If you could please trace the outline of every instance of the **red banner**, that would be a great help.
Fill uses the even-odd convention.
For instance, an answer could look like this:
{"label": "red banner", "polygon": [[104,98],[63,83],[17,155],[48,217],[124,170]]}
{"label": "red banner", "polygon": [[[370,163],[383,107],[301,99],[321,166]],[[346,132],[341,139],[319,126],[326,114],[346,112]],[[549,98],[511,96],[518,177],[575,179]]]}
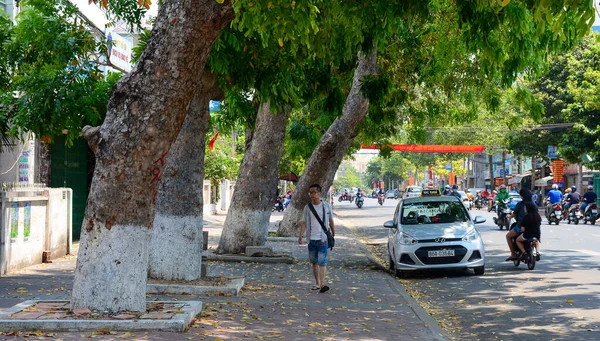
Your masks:
{"label": "red banner", "polygon": [[[468,145],[427,145],[405,144],[394,144],[385,146],[392,148],[395,151],[413,152],[432,153],[476,153],[484,151],[484,146],[480,145],[466,146]],[[360,144],[363,149],[380,149],[380,146],[373,144],[369,146]]]}
{"label": "red banner", "polygon": [[564,161],[555,159],[551,161],[553,166],[552,168],[553,174],[553,182],[558,183],[562,183],[563,181],[564,165]]}

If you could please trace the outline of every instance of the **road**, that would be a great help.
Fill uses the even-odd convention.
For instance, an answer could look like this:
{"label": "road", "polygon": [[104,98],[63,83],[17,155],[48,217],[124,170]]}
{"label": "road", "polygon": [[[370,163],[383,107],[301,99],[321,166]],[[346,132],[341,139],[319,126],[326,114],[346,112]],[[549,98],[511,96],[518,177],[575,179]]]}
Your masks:
{"label": "road", "polygon": [[[484,240],[486,251],[486,273],[482,276],[474,276],[471,271],[465,270],[422,272],[400,280],[409,292],[438,322],[448,332],[451,340],[600,340],[600,225],[569,225],[564,222],[559,225],[547,225],[543,218],[541,251],[542,257],[532,272],[522,264],[518,267],[504,260],[509,254],[505,239],[506,231],[500,231],[493,223],[493,214],[483,210],[472,210],[472,216],[481,215],[488,221],[477,226]],[[387,229],[382,226],[384,222],[391,219],[398,200],[387,200],[382,207],[378,205],[376,199],[367,198],[362,210],[348,202],[334,202],[334,213],[369,245],[373,254],[387,266]]]}

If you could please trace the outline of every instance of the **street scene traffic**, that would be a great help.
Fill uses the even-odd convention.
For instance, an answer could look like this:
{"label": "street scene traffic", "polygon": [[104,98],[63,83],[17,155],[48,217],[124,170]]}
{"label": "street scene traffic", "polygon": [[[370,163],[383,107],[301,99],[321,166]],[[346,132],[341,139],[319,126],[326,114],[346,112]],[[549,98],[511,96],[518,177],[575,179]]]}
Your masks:
{"label": "street scene traffic", "polygon": [[[595,226],[567,224],[551,225],[544,219],[541,226],[540,259],[533,270],[529,270],[526,264],[515,265],[512,261],[505,260],[509,252],[505,236],[507,230],[502,230],[492,221],[496,214],[485,209],[468,211],[471,219],[485,222],[474,225],[485,250],[485,275],[479,276],[469,268],[470,264],[466,262],[457,269],[453,269],[456,263],[440,269],[437,265],[421,271],[404,271],[400,280],[410,293],[437,321],[451,335],[451,339],[472,340],[592,340],[599,338],[600,314],[598,307],[598,263],[600,259],[600,249],[598,245],[600,234]],[[335,205],[336,215],[356,232],[383,264],[389,267],[392,274],[397,270],[390,262],[389,244],[395,239],[393,229],[383,226],[394,217],[399,200],[388,200],[381,206],[373,199],[368,199],[359,215],[356,208],[346,202]],[[424,241],[423,246],[462,244],[466,231],[455,241]],[[450,260],[450,255],[438,254],[443,258]],[[437,249],[453,250],[449,247],[441,246]],[[422,224],[423,229],[428,228],[427,224]]]}
{"label": "street scene traffic", "polygon": [[0,339],[76,341],[83,338],[216,341],[249,339],[330,340],[521,340],[598,339],[598,232],[600,175],[600,1],[543,0],[265,1],[243,0],[0,0]]}

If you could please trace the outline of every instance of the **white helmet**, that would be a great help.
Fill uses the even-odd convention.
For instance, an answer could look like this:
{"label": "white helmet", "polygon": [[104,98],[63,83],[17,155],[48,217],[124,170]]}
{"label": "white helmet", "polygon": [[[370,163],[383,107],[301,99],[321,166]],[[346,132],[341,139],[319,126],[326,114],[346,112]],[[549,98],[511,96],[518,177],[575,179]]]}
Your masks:
{"label": "white helmet", "polygon": [[552,187],[554,189],[558,189],[558,185],[557,184],[553,184]]}
{"label": "white helmet", "polygon": [[588,185],[587,189],[589,190],[593,190],[593,186],[592,185]]}

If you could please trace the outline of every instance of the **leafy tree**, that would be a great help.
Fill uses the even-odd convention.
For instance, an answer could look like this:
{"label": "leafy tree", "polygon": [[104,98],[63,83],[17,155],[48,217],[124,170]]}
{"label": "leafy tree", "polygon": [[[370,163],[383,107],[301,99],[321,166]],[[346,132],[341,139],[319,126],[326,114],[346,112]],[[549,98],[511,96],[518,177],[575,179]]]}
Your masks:
{"label": "leafy tree", "polygon": [[106,105],[112,88],[121,75],[115,74],[105,78],[97,63],[99,55],[105,55],[107,45],[92,34],[89,26],[78,17],[78,8],[66,0],[24,0],[24,10],[18,15],[15,27],[4,18],[0,20],[0,45],[0,119],[10,130],[2,130],[3,134],[9,133],[13,136],[21,136],[27,132],[32,132],[39,136],[53,137],[65,134],[67,143],[71,144],[73,140],[79,137],[80,130],[83,125],[101,122],[106,112]]}
{"label": "leafy tree", "polygon": [[341,163],[340,167],[338,170],[338,178],[334,181],[333,185],[334,185],[336,189],[348,188],[355,187],[361,187],[361,176],[351,163],[347,161]]}

